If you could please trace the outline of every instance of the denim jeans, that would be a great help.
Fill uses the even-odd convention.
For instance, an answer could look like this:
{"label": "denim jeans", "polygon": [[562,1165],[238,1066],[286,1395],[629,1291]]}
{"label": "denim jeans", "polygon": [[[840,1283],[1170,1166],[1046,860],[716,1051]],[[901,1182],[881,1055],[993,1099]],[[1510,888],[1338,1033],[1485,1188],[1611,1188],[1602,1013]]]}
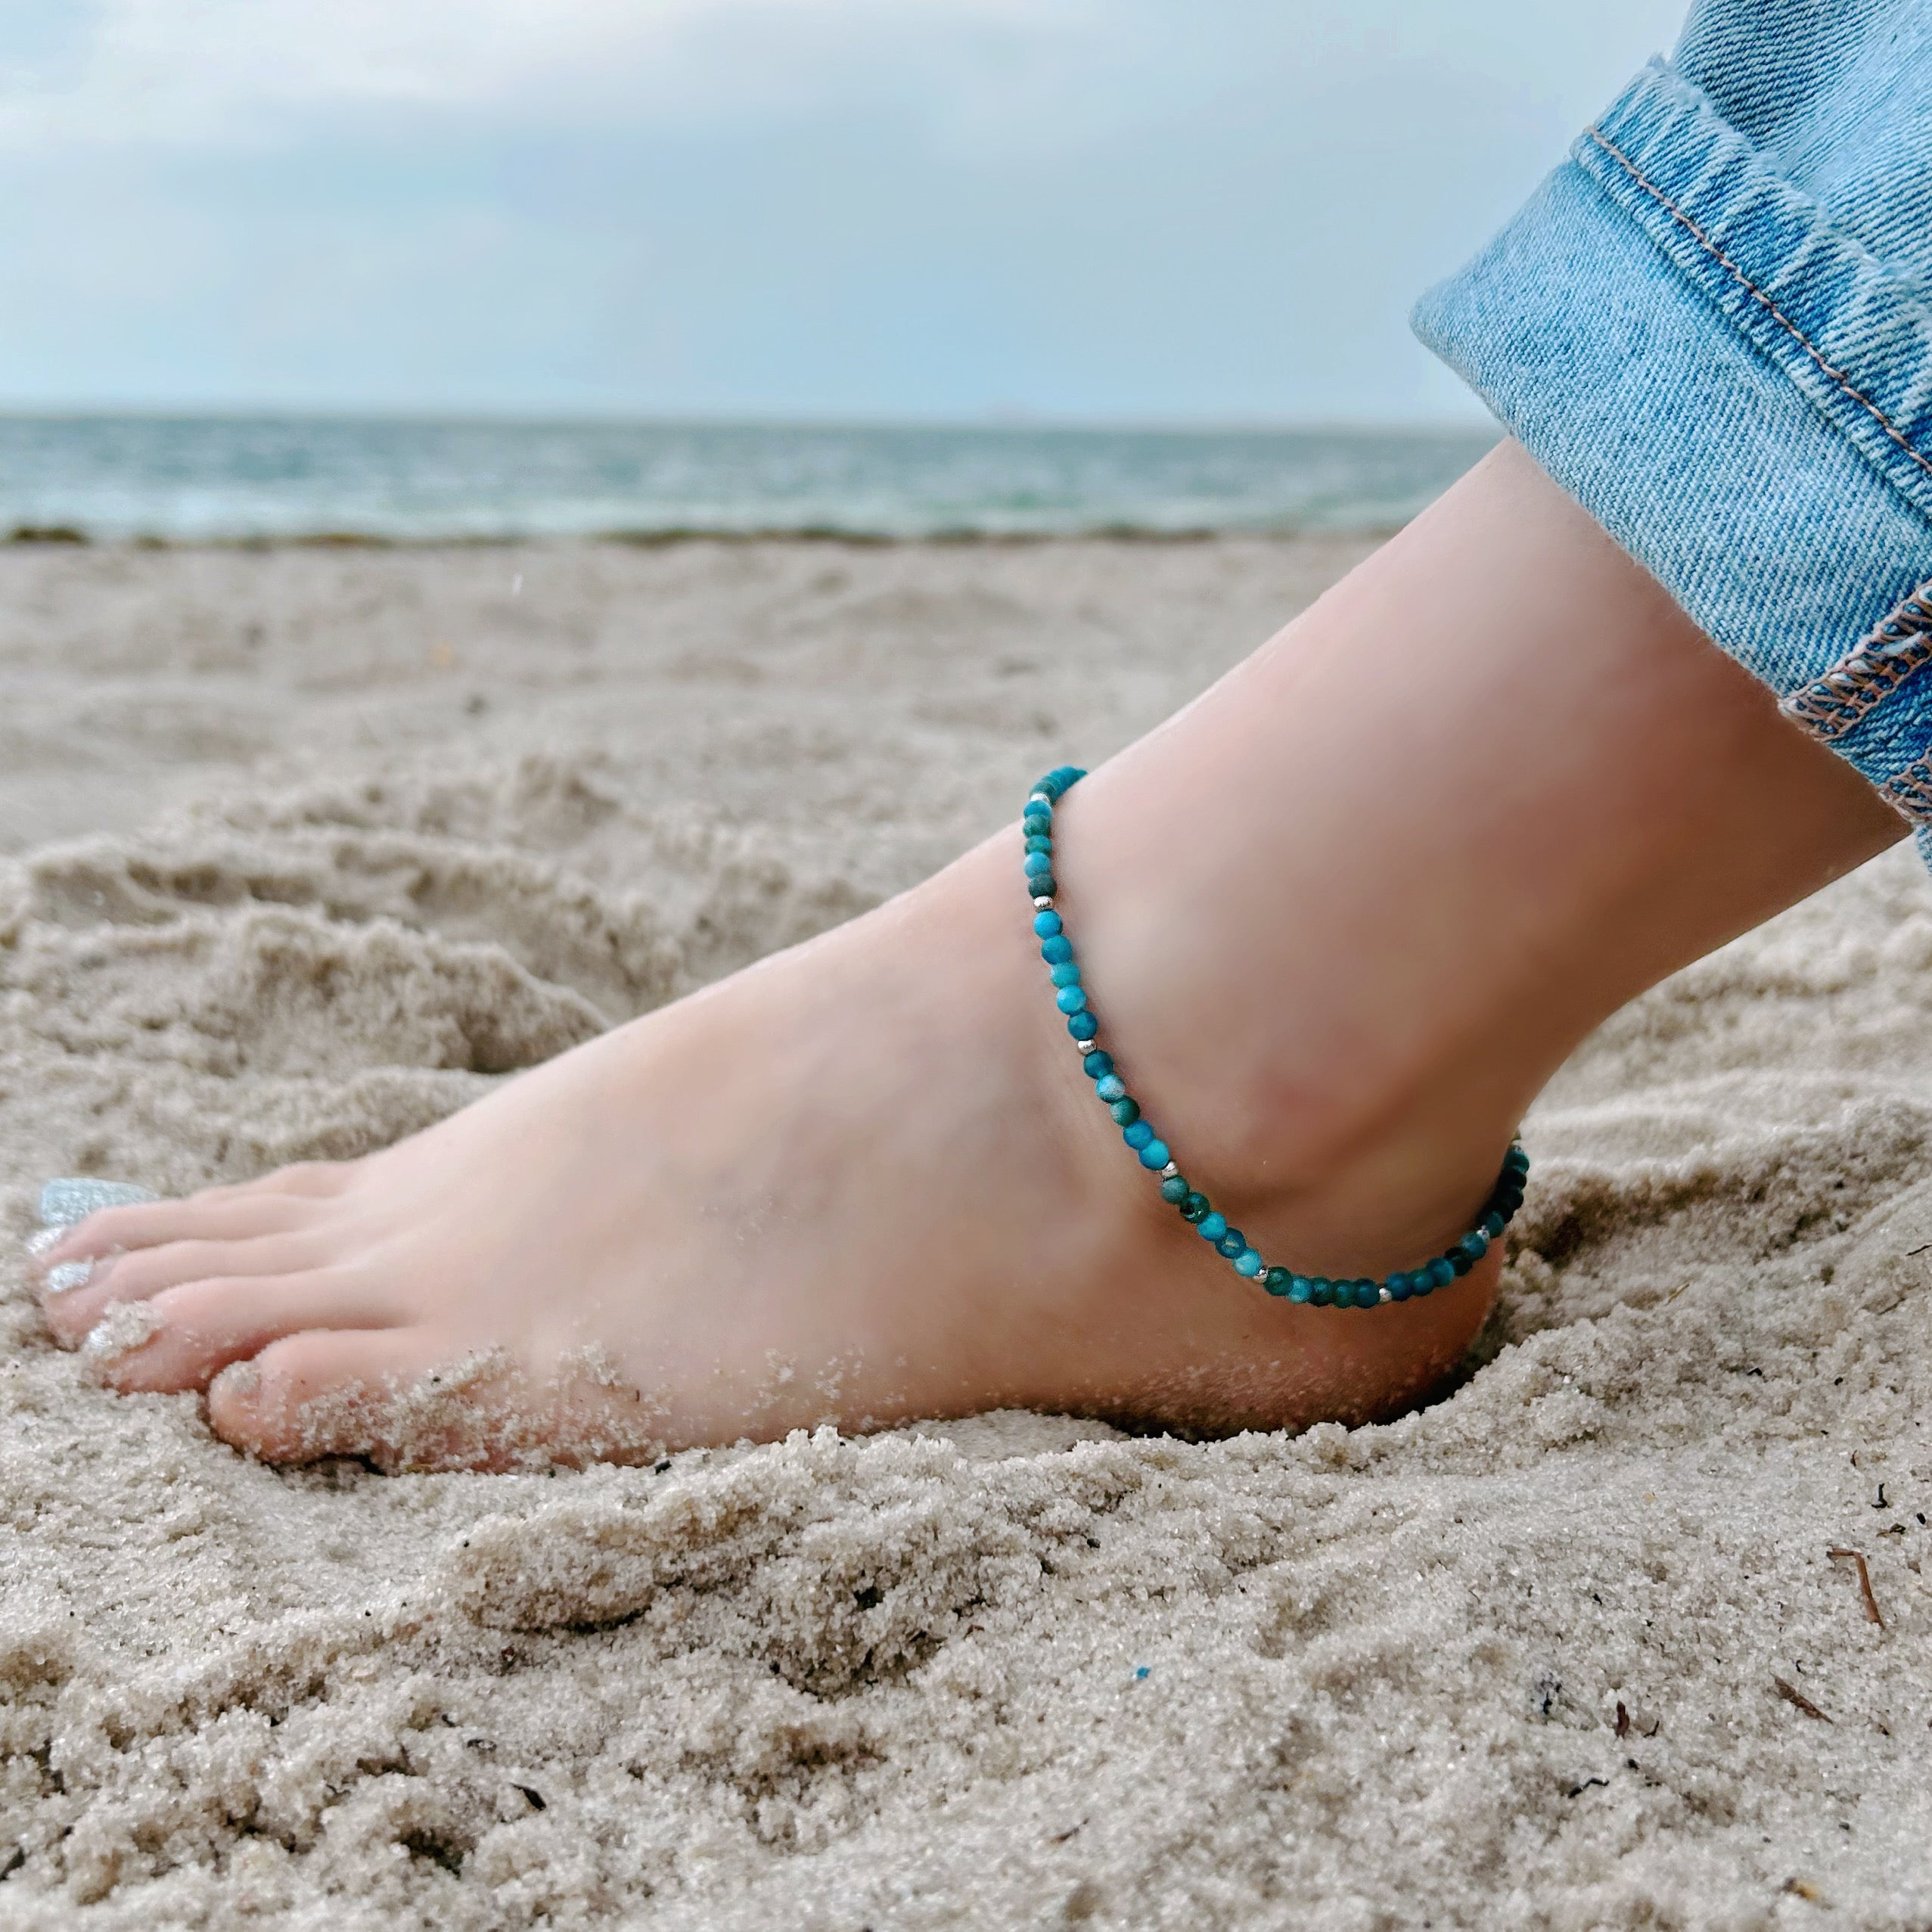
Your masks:
{"label": "denim jeans", "polygon": [[1469,381],[1548,473],[1658,578],[1701,629],[1776,692],[1788,715],[1850,760],[1919,831],[1920,848],[1932,862],[1932,0],[1699,0],[1673,54],[1637,75],[1498,237],[1416,308],[1417,332]]}

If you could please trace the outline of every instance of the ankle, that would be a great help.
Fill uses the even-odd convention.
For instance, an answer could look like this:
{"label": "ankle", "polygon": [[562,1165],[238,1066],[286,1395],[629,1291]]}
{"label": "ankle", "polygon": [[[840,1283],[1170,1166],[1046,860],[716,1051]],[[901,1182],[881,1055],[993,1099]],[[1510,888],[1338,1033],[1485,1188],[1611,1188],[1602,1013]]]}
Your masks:
{"label": "ankle", "polygon": [[[1323,989],[1277,975],[1278,1021],[1266,1037],[1238,1043],[1226,1030],[1190,1024],[1186,949],[1171,942],[1184,925],[1177,909],[1131,937],[1103,911],[1089,879],[1065,899],[1069,933],[1089,973],[1101,1031],[1094,1044],[1106,1050],[1183,1174],[1271,1258],[1300,1272],[1350,1278],[1419,1266],[1477,1223],[1516,1123],[1507,1104],[1454,1079],[1447,1042],[1413,1027],[1395,1033],[1367,1030],[1368,1051],[1350,1058],[1332,1051],[1332,1033],[1297,1028],[1294,1019]],[[1101,1218],[1124,1225],[1130,1241],[1170,1240],[1189,1250],[1192,1231],[1122,1145],[1040,977],[1030,930],[1009,884],[1011,850],[1001,835],[969,861],[1022,941],[1018,1000],[1027,1008],[1033,1110],[1076,1154],[1084,1197]],[[1128,890],[1120,901],[1131,913],[1149,903],[1145,890]],[[1093,823],[1088,831],[1101,846],[1120,830]]]}
{"label": "ankle", "polygon": [[[1883,846],[1899,826],[1853,773],[1778,716],[1771,697],[1701,637],[1656,584],[1521,455],[1508,447],[1180,716],[1084,780],[1055,818],[1059,899],[1122,1073],[1186,1170],[1232,1209],[1307,1241],[1309,1264],[1405,1265],[1408,1246],[1446,1238],[1480,1201],[1517,1120],[1573,1046],[1629,997]],[[1418,590],[1427,589],[1427,630],[1416,626]]]}

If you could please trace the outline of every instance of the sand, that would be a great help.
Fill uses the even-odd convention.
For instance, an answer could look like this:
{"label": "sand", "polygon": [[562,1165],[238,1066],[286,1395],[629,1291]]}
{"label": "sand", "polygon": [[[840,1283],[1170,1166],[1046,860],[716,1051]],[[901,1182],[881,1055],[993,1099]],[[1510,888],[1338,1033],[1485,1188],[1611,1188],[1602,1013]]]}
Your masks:
{"label": "sand", "polygon": [[176,1189],[384,1143],[573,1041],[875,902],[1000,821],[1043,765],[1100,757],[1197,688],[1360,554],[1342,540],[886,548],[778,544],[396,551],[0,551],[0,1927],[1922,1927],[1932,1920],[1932,1592],[1920,1567],[1932,1541],[1932,887],[1899,852],[1640,1001],[1580,1051],[1527,1124],[1537,1165],[1495,1321],[1452,1391],[1390,1427],[1195,1445],[1017,1414],[850,1440],[833,1433],[585,1475],[385,1477],[349,1462],[284,1474],[215,1443],[192,1397],[114,1398],[43,1337],[21,1266],[39,1182],[70,1172]]}

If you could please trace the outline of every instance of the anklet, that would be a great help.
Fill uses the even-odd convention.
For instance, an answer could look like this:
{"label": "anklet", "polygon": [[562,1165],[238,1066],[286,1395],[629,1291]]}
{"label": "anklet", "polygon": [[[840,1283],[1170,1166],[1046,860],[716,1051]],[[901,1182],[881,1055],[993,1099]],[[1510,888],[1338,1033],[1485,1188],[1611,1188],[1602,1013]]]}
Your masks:
{"label": "anklet", "polygon": [[1113,1057],[1099,1045],[1099,1027],[1055,902],[1052,823],[1056,803],[1086,773],[1079,768],[1062,766],[1039,780],[1027,797],[1022,822],[1026,881],[1034,909],[1033,927],[1069,1034],[1082,1056],[1083,1069],[1141,1166],[1159,1178],[1160,1194],[1244,1278],[1254,1280],[1271,1295],[1307,1305],[1362,1309],[1427,1295],[1468,1272],[1501,1236],[1522,1204],[1530,1159],[1518,1141],[1512,1141],[1492,1194],[1475,1225],[1443,1252],[1415,1269],[1392,1273],[1382,1280],[1338,1280],[1302,1275],[1266,1260],[1185,1176],[1118,1074]]}

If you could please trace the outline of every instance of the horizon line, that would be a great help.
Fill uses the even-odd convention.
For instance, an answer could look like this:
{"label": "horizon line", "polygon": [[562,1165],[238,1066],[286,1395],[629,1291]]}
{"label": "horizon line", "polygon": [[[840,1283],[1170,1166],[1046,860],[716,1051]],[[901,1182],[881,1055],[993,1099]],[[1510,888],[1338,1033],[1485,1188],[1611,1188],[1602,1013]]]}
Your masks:
{"label": "horizon line", "polygon": [[474,427],[1016,433],[1224,434],[1501,434],[1501,425],[1479,416],[1354,417],[1115,416],[1000,410],[971,415],[695,412],[677,412],[526,409],[512,407],[411,407],[378,405],[123,403],[108,402],[17,405],[0,401],[0,423],[284,421],[323,424],[388,424]]}

